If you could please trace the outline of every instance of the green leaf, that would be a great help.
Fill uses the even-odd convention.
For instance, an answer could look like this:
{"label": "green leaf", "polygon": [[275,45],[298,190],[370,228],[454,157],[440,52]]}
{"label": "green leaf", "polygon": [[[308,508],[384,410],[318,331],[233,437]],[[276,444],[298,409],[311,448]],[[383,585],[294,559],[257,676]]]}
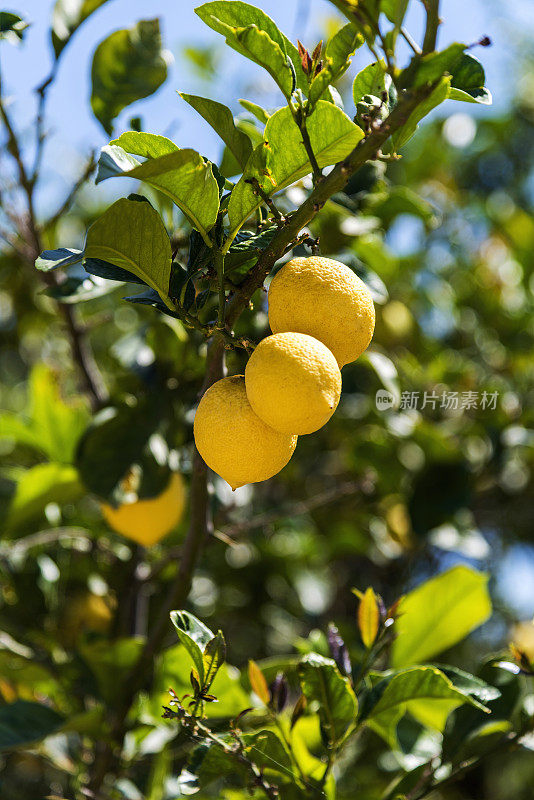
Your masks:
{"label": "green leaf", "polygon": [[23,472],[16,483],[16,490],[9,509],[7,520],[7,527],[12,530],[42,515],[46,506],[53,501],[60,504],[72,502],[79,499],[84,493],[76,471],[74,467],[56,463],[46,463],[37,465]]}
{"label": "green leaf", "polygon": [[17,44],[23,40],[25,30],[29,27],[29,23],[18,15],[7,11],[0,11],[0,40],[5,39],[13,44]]}
{"label": "green leaf", "polygon": [[215,638],[215,634],[193,615],[186,611],[172,611],[170,615],[173,624],[175,628],[179,639],[190,655],[201,679],[203,684],[205,677],[205,669],[204,654],[206,647],[211,640]]}
{"label": "green leaf", "polygon": [[90,417],[88,409],[83,401],[75,399],[67,403],[62,397],[55,372],[43,364],[38,364],[33,367],[29,382],[29,400],[25,418],[8,412],[0,414],[0,438],[9,438],[45,453],[50,459],[59,463],[71,463],[74,457],[74,452],[81,435],[85,429]]}
{"label": "green leaf", "polygon": [[491,93],[485,87],[485,74],[483,66],[477,58],[469,53],[463,53],[461,58],[457,65],[453,70],[449,98],[460,101],[485,104],[490,105],[492,101]]}
{"label": "green leaf", "polygon": [[240,99],[239,102],[242,107],[247,111],[253,115],[258,121],[264,125],[269,121],[270,115],[266,110],[257,104],[250,101],[244,99]]}
{"label": "green leaf", "polygon": [[139,21],[132,29],[116,31],[100,43],[94,54],[91,73],[92,81],[91,105],[93,112],[108,134],[111,134],[113,121],[123,109],[133,103],[154,93],[167,78],[167,64],[162,50],[159,21],[155,19]]}
{"label": "green leaf", "polygon": [[[183,212],[195,228],[207,239],[207,233],[215,224],[219,207],[219,190],[210,162],[206,162],[197,152],[191,149],[179,149],[156,158],[150,158],[142,163],[128,153],[120,146],[112,144],[102,148],[96,181],[98,183],[111,177],[127,177],[141,180],[167,195]],[[149,204],[137,203],[139,207]]]}
{"label": "green leaf", "polygon": [[133,131],[128,131],[123,133],[116,139],[112,140],[109,144],[113,146],[118,146],[128,153],[146,158],[157,158],[179,150],[178,146],[165,136],[150,133]]}
{"label": "green leaf", "polygon": [[474,629],[487,620],[491,614],[491,603],[487,588],[488,576],[461,564],[424,583],[408,594],[401,600],[398,617],[395,624],[397,636],[393,644],[392,653],[392,665],[397,668],[424,661],[447,649],[463,639]]}
{"label": "green leaf", "polygon": [[94,12],[104,4],[108,0],[56,0],[52,14],[51,37],[56,59],[57,59],[73,34],[86,19]]}
{"label": "green leaf", "polygon": [[87,257],[106,261],[139,277],[148,285],[155,289],[165,302],[169,304],[168,296],[171,267],[171,247],[168,235],[158,213],[147,203],[121,198],[109,207],[105,213],[94,222],[87,232],[85,251]]}
{"label": "green leaf", "polygon": [[396,405],[400,402],[401,395],[400,391],[398,374],[394,362],[385,354],[374,349],[369,349],[360,356],[359,360],[362,364],[367,363],[372,368],[385,390],[392,394]]}
{"label": "green leaf", "polygon": [[[284,107],[273,114],[266,125],[264,135],[265,141],[254,150],[243,175],[232,192],[228,209],[231,239],[246,220],[262,204],[262,199],[254,194],[253,186],[246,182],[253,178],[257,179],[265,193],[272,195],[309,173],[311,168],[299,129],[293,120],[290,108]],[[312,147],[321,168],[335,163],[346,157],[363,137],[363,132],[339,108],[321,99],[306,123]]]}
{"label": "green leaf", "polygon": [[55,250],[46,250],[42,252],[35,262],[36,269],[46,272],[58,268],[63,268],[78,263],[83,260],[84,255],[83,251],[70,248],[59,248]]}
{"label": "green leaf", "polygon": [[429,231],[439,223],[435,208],[413,190],[404,186],[391,186],[387,191],[371,193],[366,199],[366,207],[372,214],[377,216],[381,219],[385,226],[389,226],[398,215],[405,214],[410,214],[421,219]]}
{"label": "green leaf", "polygon": [[298,666],[298,673],[301,689],[309,703],[317,702],[319,706],[318,712],[322,728],[328,740],[332,744],[339,743],[355,722],[358,707],[357,700],[348,678],[342,676],[333,660],[321,656],[315,653],[310,653],[304,657]]}
{"label": "green leaf", "polygon": [[467,703],[485,711],[485,707],[471,696],[462,692],[436,667],[415,667],[389,675],[377,683],[363,700],[360,719],[372,728],[394,748],[398,747],[396,729],[399,720],[408,712],[412,713],[425,710],[431,715],[436,703],[438,708],[438,723],[443,727],[448,714],[458,706]]}
{"label": "green leaf", "polygon": [[220,630],[214,637],[206,643],[202,656],[204,668],[204,675],[203,690],[208,691],[212,684],[220,667],[224,663],[226,656],[226,645],[224,636]]}
{"label": "green leaf", "polygon": [[202,116],[220,136],[234,156],[243,170],[252,152],[252,143],[247,135],[236,127],[232,113],[225,105],[212,100],[192,95],[181,93],[179,95]]}
{"label": "green leaf", "polygon": [[58,302],[66,304],[75,304],[101,297],[115,290],[117,287],[110,283],[103,281],[95,281],[82,267],[76,274],[68,274],[61,283],[47,288],[44,292],[47,296],[54,298]]}
{"label": "green leaf", "polygon": [[395,150],[407,143],[414,134],[420,121],[436,107],[448,98],[449,94],[451,77],[444,77],[439,83],[429,96],[418,105],[411,114],[406,123],[393,135],[392,139]]}
{"label": "green leaf", "polygon": [[267,778],[271,777],[278,781],[293,783],[295,779],[290,755],[285,745],[281,740],[277,733],[271,730],[260,730],[260,731],[242,735],[245,746],[245,751],[251,761],[266,773]]}
{"label": "green leaf", "polygon": [[89,641],[81,640],[78,645],[79,652],[95,677],[101,696],[112,708],[117,706],[120,702],[126,679],[138,661],[144,646],[144,639],[140,637],[127,637],[111,641],[107,640]]}
{"label": "green leaf", "polygon": [[79,444],[76,456],[76,465],[85,487],[99,497],[116,506],[123,499],[124,491],[122,481],[134,471],[139,482],[135,490],[138,498],[157,497],[166,487],[169,480],[169,467],[159,452],[154,453],[154,447],[158,447],[156,434],[161,421],[161,408],[157,399],[151,403],[140,401],[135,404],[124,404],[104,409],[94,416]]}
{"label": "green leaf", "polygon": [[402,25],[408,4],[408,0],[380,0],[380,11],[385,14],[389,21],[395,25],[395,29],[398,31]]}
{"label": "green leaf", "polygon": [[399,84],[404,88],[410,87],[414,88],[436,82],[447,74],[452,75],[459,63],[466,48],[466,44],[458,43],[452,43],[444,51],[430,53],[424,56],[414,56],[406,69],[402,71],[399,77]]}
{"label": "green leaf", "polygon": [[386,66],[384,60],[381,60],[368,65],[357,74],[353,83],[353,96],[354,104],[357,105],[364,95],[372,95],[380,98],[384,91],[388,92],[391,84],[391,78],[386,71]]}
{"label": "green leaf", "polygon": [[291,42],[278,28],[272,19],[260,9],[238,0],[218,0],[204,4],[194,10],[198,16],[211,28],[225,37],[228,45],[241,54],[268,70],[288,98],[291,94],[293,80],[286,59],[290,59],[295,70],[297,87],[306,93],[308,86],[308,80],[303,70],[297,48]]}
{"label": "green leaf", "polygon": [[313,108],[328,86],[341,77],[347,70],[351,63],[351,57],[354,53],[364,42],[363,36],[356,31],[353,25],[349,23],[343,27],[328,41],[324,55],[324,64],[322,69],[313,79],[310,86],[309,95],[310,108]]}
{"label": "green leaf", "polygon": [[58,731],[64,723],[64,717],[52,709],[42,704],[23,700],[18,700],[0,707],[0,750],[5,750],[33,744]]}

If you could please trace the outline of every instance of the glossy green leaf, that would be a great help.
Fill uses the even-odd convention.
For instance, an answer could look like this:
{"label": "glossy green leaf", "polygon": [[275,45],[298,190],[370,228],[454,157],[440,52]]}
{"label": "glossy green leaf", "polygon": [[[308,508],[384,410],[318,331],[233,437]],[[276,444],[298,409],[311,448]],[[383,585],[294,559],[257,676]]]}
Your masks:
{"label": "glossy green leaf", "polygon": [[[216,221],[219,205],[219,189],[210,163],[205,161],[197,152],[191,149],[179,149],[156,158],[151,158],[141,163],[118,145],[111,144],[102,148],[98,166],[96,182],[100,182],[111,177],[129,177],[143,181],[167,195],[182,211],[188,218],[193,226],[205,237]],[[139,207],[149,204],[138,203]]]}
{"label": "glossy green leaf", "polygon": [[[293,119],[289,108],[283,107],[270,117],[264,132],[265,141],[255,149],[247,165],[245,172],[233,190],[228,209],[231,233],[232,238],[246,220],[262,203],[262,199],[254,194],[253,187],[247,181],[257,179],[264,192],[270,195],[284,188],[310,172],[311,168],[299,129]],[[321,168],[335,163],[346,157],[363,137],[363,132],[339,108],[321,99],[306,123],[312,147]]]}
{"label": "glossy green leaf", "polygon": [[298,667],[298,673],[301,689],[306,698],[308,703],[317,702],[319,706],[318,712],[323,730],[331,743],[339,742],[355,722],[358,706],[356,697],[348,679],[341,675],[334,661],[314,653],[310,653],[302,659]]}
{"label": "glossy green leaf", "polygon": [[31,520],[42,516],[47,505],[53,502],[60,504],[73,502],[83,495],[84,491],[80,483],[77,471],[71,466],[51,462],[37,465],[22,472],[16,483],[16,490],[10,506],[7,521],[7,528],[14,529]]}
{"label": "glossy green leaf", "polygon": [[208,692],[215,678],[218,671],[224,662],[226,657],[226,645],[224,636],[220,630],[216,635],[206,643],[202,656],[204,671],[203,689]]}
{"label": "glossy green leaf", "polygon": [[297,48],[291,42],[278,28],[272,19],[260,9],[239,0],[214,0],[194,9],[198,16],[211,28],[225,37],[228,45],[238,52],[262,66],[269,72],[288,98],[291,94],[293,81],[291,70],[287,64],[287,57],[291,60],[295,72],[297,87],[306,93],[308,85],[307,77],[303,71]]}
{"label": "glossy green leaf", "polygon": [[479,60],[470,53],[463,53],[461,58],[453,71],[452,76],[449,98],[452,99],[466,102],[479,103],[489,105],[492,101],[491,93],[485,87],[485,72],[483,66]]}
{"label": "glossy green leaf", "polygon": [[17,44],[23,40],[25,30],[29,27],[29,23],[27,22],[17,14],[5,11],[0,11],[0,40],[5,39],[13,44]]}
{"label": "glossy green leaf", "polygon": [[427,581],[405,596],[400,603],[398,618],[395,625],[397,635],[392,647],[392,665],[397,668],[427,660],[459,642],[473,630],[487,620],[491,614],[491,603],[487,588],[488,576],[461,564]]}
{"label": "glossy green leaf", "polygon": [[63,724],[65,718],[44,704],[21,700],[0,706],[0,750],[7,750],[33,744],[58,731]]}
{"label": "glossy green leaf", "polygon": [[56,0],[52,14],[51,36],[55,55],[57,59],[64,48],[69,43],[70,38],[84,21],[108,0]]}
{"label": "glossy green leaf", "polygon": [[449,94],[451,77],[444,77],[439,83],[429,96],[416,107],[409,117],[406,123],[393,135],[392,140],[396,150],[408,142],[414,134],[420,121],[434,109],[448,98]]}
{"label": "glossy green leaf", "polygon": [[232,113],[225,105],[209,99],[183,93],[179,95],[202,116],[218,134],[233,154],[241,168],[244,168],[252,152],[252,144],[249,137],[241,130],[236,127]]}
{"label": "glossy green leaf", "polygon": [[180,641],[189,653],[200,677],[203,683],[205,675],[205,665],[203,655],[207,645],[211,640],[215,638],[215,634],[193,615],[186,611],[173,611],[170,616]]}
{"label": "glossy green leaf", "polygon": [[439,80],[445,75],[452,75],[457,67],[466,48],[466,44],[454,43],[442,51],[430,53],[424,56],[414,56],[408,67],[400,75],[399,82],[402,87],[417,87],[433,83]]}
{"label": "glossy green leaf", "polygon": [[349,23],[343,27],[328,41],[323,58],[323,68],[312,80],[309,91],[309,103],[312,108],[323,94],[329,85],[339,79],[347,70],[351,63],[351,57],[357,48],[361,46],[364,42],[363,36],[356,31],[353,25]]}
{"label": "glossy green leaf", "polygon": [[[406,712],[427,710],[431,716],[436,705],[438,709],[437,723],[442,729],[449,713],[460,705],[467,703],[484,711],[484,706],[471,696],[460,691],[444,674],[434,667],[416,667],[389,675],[377,683],[363,701],[361,718],[389,743],[391,747],[397,747],[396,727],[399,721]],[[434,718],[430,717],[424,721],[434,723]]]}
{"label": "glossy green leaf", "polygon": [[361,100],[364,95],[372,95],[380,98],[382,93],[389,90],[391,83],[391,78],[386,71],[386,63],[382,60],[370,64],[361,70],[356,76],[353,83],[353,98],[355,106]]}
{"label": "glossy green leaf", "polygon": [[99,44],[94,54],[91,73],[92,83],[91,105],[93,112],[109,135],[112,130],[112,122],[123,109],[136,101],[151,95],[160,87],[167,77],[167,63],[162,49],[159,20],[141,20],[133,28],[114,32]]}
{"label": "glossy green leaf", "polygon": [[44,250],[36,260],[35,265],[37,269],[46,272],[58,268],[63,268],[81,262],[84,256],[83,251],[70,248],[60,248],[53,250]]}
{"label": "glossy green leaf", "polygon": [[109,262],[137,276],[158,292],[162,299],[168,303],[168,296],[171,267],[171,247],[168,235],[158,213],[147,203],[133,201],[124,198],[115,202],[88,230],[85,249],[85,255],[89,258],[94,258]]}

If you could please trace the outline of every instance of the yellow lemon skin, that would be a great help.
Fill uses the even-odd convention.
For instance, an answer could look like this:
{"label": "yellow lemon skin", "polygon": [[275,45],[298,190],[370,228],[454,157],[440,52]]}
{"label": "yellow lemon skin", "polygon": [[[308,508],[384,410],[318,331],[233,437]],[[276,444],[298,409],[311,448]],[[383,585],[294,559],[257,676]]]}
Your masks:
{"label": "yellow lemon skin", "polygon": [[153,498],[141,499],[131,503],[126,503],[116,508],[106,503],[101,504],[102,513],[109,526],[118,533],[144,546],[154,545],[174,529],[182,517],[185,505],[186,495],[183,479],[179,473],[172,473],[167,487],[161,494]]}
{"label": "yellow lemon skin", "polygon": [[266,480],[279,472],[289,461],[296,447],[297,437],[280,433],[267,426],[253,411],[246,395],[244,375],[223,378],[215,383],[203,396],[197,409],[194,422],[194,436],[198,451],[208,466],[226,481],[234,489],[246,484]]}
{"label": "yellow lemon skin", "polygon": [[338,404],[341,391],[341,376],[337,361],[329,349],[320,341],[306,334],[289,332],[271,335],[260,342],[247,363],[245,374],[247,396],[254,411],[264,422],[282,433],[309,434],[321,428],[333,414]]}
{"label": "yellow lemon skin", "polygon": [[313,256],[306,258],[294,258],[282,267],[272,280],[268,296],[269,323],[273,333],[290,331],[308,334],[323,342],[333,353],[340,367],[357,359],[368,346],[372,338],[375,324],[375,312],[372,297],[366,285],[345,264],[326,258]]}

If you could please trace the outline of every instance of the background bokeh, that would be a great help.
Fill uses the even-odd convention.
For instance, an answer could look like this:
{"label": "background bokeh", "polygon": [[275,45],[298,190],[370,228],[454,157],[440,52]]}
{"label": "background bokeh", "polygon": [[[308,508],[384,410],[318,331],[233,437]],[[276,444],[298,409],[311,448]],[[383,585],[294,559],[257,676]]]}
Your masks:
{"label": "background bokeh", "polygon": [[[242,666],[248,657],[263,659],[324,646],[319,630],[332,618],[355,647],[353,587],[373,586],[389,602],[414,585],[456,563],[465,562],[490,573],[495,615],[450,657],[471,670],[484,652],[497,652],[519,635],[516,623],[534,616],[533,465],[534,121],[531,3],[463,2],[443,2],[441,44],[489,35],[494,45],[482,52],[493,108],[448,102],[422,127],[397,164],[365,168],[344,195],[329,203],[312,227],[323,252],[352,264],[372,285],[377,305],[377,325],[371,353],[343,370],[343,399],[332,421],[314,436],[302,437],[295,457],[277,479],[233,493],[216,479],[212,499],[219,536],[206,547],[188,603],[195,614],[227,635],[230,662]],[[120,602],[132,576],[132,553],[140,576],[164,559],[155,580],[138,583],[146,628],[173,579],[186,521],[160,547],[144,555],[107,529],[95,501],[76,483],[59,496],[43,493],[21,514],[4,517],[4,536],[0,544],[0,619],[7,636],[40,654],[60,648],[75,665],[77,628],[68,615],[74,599],[89,593],[102,600],[100,633],[124,631]],[[90,150],[109,141],[88,109],[91,52],[110,30],[158,15],[172,64],[167,82],[154,97],[129,107],[119,118],[114,132],[126,131],[130,117],[141,116],[145,130],[166,135],[217,160],[221,151],[214,133],[178,98],[177,90],[212,96],[239,112],[237,98],[246,96],[269,108],[279,101],[265,75],[247,65],[197,20],[191,2],[112,0],[85,25],[67,51],[49,99],[47,144],[38,195],[39,212],[57,205]],[[176,449],[186,480],[190,469],[192,414],[203,371],[204,343],[152,309],[123,304],[124,285],[79,307],[98,362],[115,403],[143,397],[151,414],[160,414],[167,444]],[[4,246],[0,256],[0,399],[2,409],[27,416],[32,369],[35,407],[52,374],[66,400],[80,402],[67,343],[53,301],[44,295],[37,276]],[[51,3],[34,1],[19,6],[33,24],[21,48],[2,47],[2,82],[18,126],[31,147],[34,89],[49,70],[48,20]],[[495,759],[443,797],[530,800],[534,768],[526,753]],[[290,36],[312,46],[337,19],[328,3],[266,0],[260,4]],[[111,199],[128,193],[127,181],[117,186],[85,186],[72,209],[49,233],[49,245],[82,247],[85,228]],[[478,408],[376,408],[375,393],[384,388],[399,398],[408,393],[478,392]],[[0,431],[0,465],[3,481],[16,481],[46,457]],[[7,798],[28,797],[27,790],[39,791],[57,767],[49,753],[46,762],[34,761],[26,784],[16,763],[8,763]],[[378,740],[371,747],[376,761],[358,774],[371,799],[392,765],[380,756]],[[268,331],[264,295],[240,322],[240,332],[258,339]],[[300,202],[305,184],[289,189],[279,203],[289,209]],[[243,372],[245,358],[233,352],[227,359],[230,372]],[[407,25],[417,37],[422,22],[417,3]],[[496,408],[481,408],[482,393],[497,394]],[[349,80],[343,93],[348,114],[353,114]],[[1,156],[2,180],[11,178],[7,161]],[[358,69],[368,60],[362,48],[354,60]],[[35,364],[49,368],[36,377]]]}

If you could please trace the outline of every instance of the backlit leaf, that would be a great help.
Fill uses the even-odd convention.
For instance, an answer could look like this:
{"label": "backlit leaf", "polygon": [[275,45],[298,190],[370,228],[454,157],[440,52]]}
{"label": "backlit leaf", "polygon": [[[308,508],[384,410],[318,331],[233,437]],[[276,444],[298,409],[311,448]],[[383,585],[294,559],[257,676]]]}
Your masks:
{"label": "backlit leaf", "polygon": [[[232,238],[247,219],[262,203],[262,199],[254,194],[253,186],[246,182],[256,178],[264,192],[270,195],[284,188],[310,172],[311,168],[299,129],[293,119],[289,108],[284,107],[273,114],[266,125],[264,135],[265,141],[254,150],[243,175],[232,192],[228,209]],[[314,153],[321,168],[335,163],[346,157],[363,137],[363,132],[339,108],[321,99],[306,123]]]}
{"label": "backlit leaf", "polygon": [[207,645],[216,635],[193,615],[186,611],[172,611],[170,616],[179,639],[190,655],[201,679],[202,684],[204,682],[205,674],[205,665],[203,655]]}
{"label": "backlit leaf", "polygon": [[169,237],[157,212],[147,203],[122,198],[109,207],[106,212],[94,222],[87,232],[85,251],[87,257],[106,261],[137,276],[154,289],[169,304],[168,297],[171,263],[171,247]]}
{"label": "backlit leaf", "polygon": [[52,14],[51,37],[55,55],[57,59],[60,54],[69,41],[71,36],[88,17],[105,3],[108,0],[56,0]]}
{"label": "backlit leaf", "polygon": [[297,87],[306,92],[308,84],[307,78],[302,69],[297,48],[292,43],[278,28],[272,19],[260,9],[239,0],[215,0],[215,2],[209,2],[195,9],[198,16],[211,28],[225,37],[228,45],[238,52],[254,61],[268,70],[288,98],[292,88],[291,70],[287,67],[286,58],[290,58],[295,71]]}
{"label": "backlit leaf", "polygon": [[113,121],[122,110],[134,102],[152,94],[160,87],[167,77],[167,63],[162,50],[159,20],[141,20],[130,29],[116,31],[99,44],[94,54],[91,73],[92,83],[91,105],[93,112],[108,134],[111,134]]}
{"label": "backlit leaf", "polygon": [[488,576],[461,564],[424,583],[406,595],[401,601],[395,626],[397,635],[392,648],[392,665],[397,668],[424,661],[447,649],[463,639],[473,630],[488,619],[491,613],[491,604],[487,588]]}
{"label": "backlit leaf", "polygon": [[232,113],[225,105],[209,99],[181,93],[181,97],[201,115],[219,135],[233,154],[241,168],[244,168],[252,152],[252,143],[247,135],[236,127]]}
{"label": "backlit leaf", "polygon": [[298,675],[303,694],[309,703],[317,702],[319,706],[318,712],[322,728],[331,744],[339,742],[355,722],[358,707],[357,700],[348,678],[341,675],[334,661],[314,653],[310,653],[302,659],[298,666]]}
{"label": "backlit leaf", "polygon": [[[129,177],[143,181],[167,195],[182,211],[188,218],[193,226],[205,237],[216,221],[219,205],[219,189],[210,163],[205,161],[194,149],[177,149],[164,155],[141,162],[126,152],[121,146],[111,144],[102,148],[96,181],[98,183],[110,177]],[[141,206],[149,204],[137,203]]]}
{"label": "backlit leaf", "polygon": [[312,108],[329,85],[341,77],[351,65],[351,57],[357,48],[363,44],[364,38],[358,33],[350,23],[343,27],[328,41],[325,51],[323,68],[312,80],[309,92],[309,101]]}

